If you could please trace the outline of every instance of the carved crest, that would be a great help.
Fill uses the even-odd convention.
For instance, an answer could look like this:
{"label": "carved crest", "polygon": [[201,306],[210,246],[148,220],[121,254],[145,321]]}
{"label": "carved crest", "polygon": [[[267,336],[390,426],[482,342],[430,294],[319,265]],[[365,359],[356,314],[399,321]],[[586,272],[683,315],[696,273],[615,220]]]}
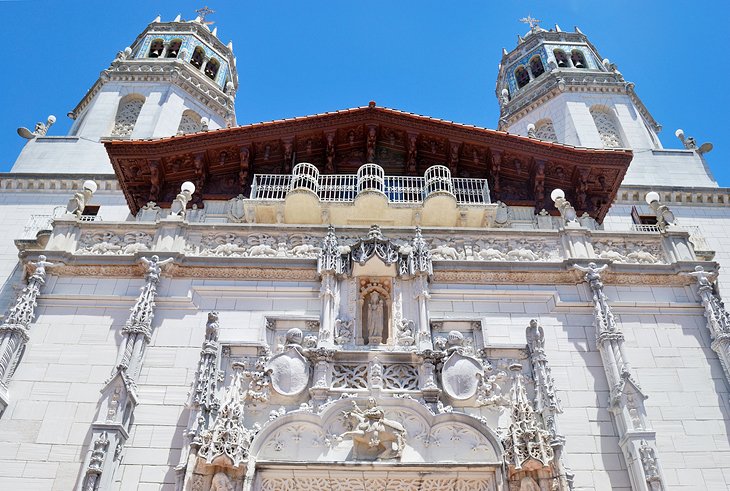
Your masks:
{"label": "carved crest", "polygon": [[228,201],[227,208],[227,214],[230,219],[235,222],[246,222],[246,217],[245,198],[241,193],[238,196]]}
{"label": "carved crest", "polygon": [[481,363],[476,359],[472,357],[464,355],[455,350],[444,363],[442,371],[442,382],[443,388],[447,395],[453,399],[458,400],[466,400],[472,397],[476,394],[479,380],[477,375],[481,375],[484,369]]}
{"label": "carved crest", "polygon": [[271,373],[270,377],[271,385],[275,392],[283,396],[290,397],[294,397],[299,395],[307,389],[310,371],[310,363],[302,354],[298,348],[290,347],[285,351],[272,357],[267,366]]}

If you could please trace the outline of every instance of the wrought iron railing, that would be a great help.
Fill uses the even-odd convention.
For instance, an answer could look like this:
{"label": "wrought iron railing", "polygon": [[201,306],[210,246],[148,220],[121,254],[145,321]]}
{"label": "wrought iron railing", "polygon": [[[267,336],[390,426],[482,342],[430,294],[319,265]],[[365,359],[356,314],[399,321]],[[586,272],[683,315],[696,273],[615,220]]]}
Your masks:
{"label": "wrought iron railing", "polygon": [[250,198],[258,200],[284,200],[290,191],[304,189],[315,193],[322,202],[352,202],[360,192],[375,191],[385,194],[391,203],[420,203],[427,197],[436,193],[446,193],[454,196],[458,204],[491,204],[487,179],[465,178],[452,178],[449,169],[443,166],[434,166],[428,169],[424,177],[402,176],[387,176],[381,167],[375,164],[366,164],[358,169],[358,174],[321,175],[314,165],[307,163],[300,163],[294,167],[291,175],[258,174],[254,176]]}

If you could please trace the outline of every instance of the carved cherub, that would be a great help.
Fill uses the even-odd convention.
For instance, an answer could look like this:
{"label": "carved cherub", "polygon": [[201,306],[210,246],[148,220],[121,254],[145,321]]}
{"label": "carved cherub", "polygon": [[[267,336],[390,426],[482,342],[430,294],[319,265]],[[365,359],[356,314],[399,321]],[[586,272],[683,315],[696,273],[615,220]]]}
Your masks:
{"label": "carved cherub", "polygon": [[31,278],[36,278],[44,281],[46,274],[46,268],[55,266],[55,264],[50,262],[46,261],[46,256],[42,254],[38,256],[38,261],[34,262],[27,263],[34,268]]}
{"label": "carved cherub", "polygon": [[173,262],[174,258],[168,258],[162,261],[159,260],[159,256],[153,255],[150,260],[143,256],[140,260],[141,260],[145,266],[146,270],[146,278],[154,282],[158,282],[160,278],[163,267],[168,264]]}
{"label": "carved cherub", "polygon": [[694,277],[697,281],[700,287],[713,288],[713,281],[717,273],[709,272],[705,271],[703,267],[699,265],[697,265],[694,272],[686,273],[681,273],[683,274]]}
{"label": "carved cherub", "polygon": [[575,264],[573,266],[573,268],[585,273],[585,280],[591,283],[594,281],[600,280],[600,273],[608,268],[607,263],[599,267],[596,263],[592,262],[586,267]]}

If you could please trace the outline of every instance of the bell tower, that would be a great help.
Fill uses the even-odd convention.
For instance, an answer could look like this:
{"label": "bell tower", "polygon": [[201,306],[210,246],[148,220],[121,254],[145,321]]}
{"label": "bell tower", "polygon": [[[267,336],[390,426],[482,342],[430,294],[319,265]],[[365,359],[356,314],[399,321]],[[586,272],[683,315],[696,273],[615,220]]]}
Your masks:
{"label": "bell tower", "polygon": [[661,128],[635,93],[633,83],[626,82],[614,64],[600,56],[597,49],[577,27],[574,32],[563,32],[558,25],[547,31],[538,25],[538,20],[528,17],[521,20],[529,25],[531,29],[523,36],[518,36],[517,46],[511,51],[503,50],[496,87],[496,93],[500,106],[499,129],[514,133],[582,147],[610,148],[659,149],[661,145],[657,136]]}
{"label": "bell tower", "polygon": [[130,46],[119,52],[109,68],[103,71],[97,81],[69,115],[75,120],[71,133],[90,138],[106,137],[121,138],[156,138],[191,132],[207,127],[213,129],[235,124],[234,98],[238,83],[232,44],[225,45],[217,38],[217,27],[211,31],[204,14],[212,12],[204,8],[194,21],[182,21],[179,15],[171,22],[161,22],[159,17],[146,27]]}
{"label": "bell tower", "polygon": [[225,44],[217,37],[217,28],[212,29],[205,16],[213,12],[206,8],[198,11],[199,15],[192,21],[183,20],[179,14],[172,22],[164,22],[158,17],[141,32],[131,45],[118,53],[108,68],[102,71],[99,77],[68,116],[75,121],[68,135],[59,137],[40,132],[23,131],[20,136],[29,139],[11,172],[46,172],[111,173],[111,168],[102,139],[138,139],[161,138],[236,125],[234,104],[238,81],[232,43]]}
{"label": "bell tower", "polygon": [[602,148],[627,148],[633,150],[633,160],[622,183],[629,185],[699,186],[714,187],[718,186],[702,155],[708,150],[689,145],[683,140],[685,150],[664,150],[657,135],[662,128],[652,116],[637,94],[633,83],[626,81],[614,63],[600,56],[598,51],[585,34],[576,27],[574,32],[563,32],[558,25],[549,30],[541,28],[538,20],[528,17],[520,20],[530,25],[529,31],[523,36],[518,36],[517,46],[510,51],[503,49],[496,86],[496,94],[500,107],[499,129],[519,135],[581,147]]}

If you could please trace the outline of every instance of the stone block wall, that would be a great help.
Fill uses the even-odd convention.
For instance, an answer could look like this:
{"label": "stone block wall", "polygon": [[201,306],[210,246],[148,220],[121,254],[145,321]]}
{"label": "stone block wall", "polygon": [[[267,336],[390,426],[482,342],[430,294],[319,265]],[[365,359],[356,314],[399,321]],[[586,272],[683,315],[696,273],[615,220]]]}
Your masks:
{"label": "stone block wall", "polygon": [[[0,422],[0,489],[73,489],[81,475],[100,392],[115,363],[122,328],[143,280],[139,278],[75,278],[50,276],[39,306],[25,357],[10,385],[11,403]],[[670,490],[726,489],[730,484],[726,463],[730,457],[728,389],[715,354],[709,348],[709,334],[693,287],[606,287],[606,292],[626,338],[626,346],[636,377],[649,398],[646,402],[649,421],[657,433],[658,455]],[[317,318],[320,312],[317,283],[163,279],[159,289],[152,342],[148,348],[139,381],[140,402],[115,480],[116,489],[173,490],[188,415],[185,403],[197,364],[208,310],[220,310],[221,344],[251,343],[263,341],[265,316]],[[578,490],[629,490],[628,476],[608,406],[608,387],[596,345],[590,296],[586,286],[465,285],[433,284],[430,305],[431,320],[481,320],[488,345],[525,345],[525,328],[533,317],[545,328],[547,354],[564,411],[557,423],[567,439],[565,451]]]}

